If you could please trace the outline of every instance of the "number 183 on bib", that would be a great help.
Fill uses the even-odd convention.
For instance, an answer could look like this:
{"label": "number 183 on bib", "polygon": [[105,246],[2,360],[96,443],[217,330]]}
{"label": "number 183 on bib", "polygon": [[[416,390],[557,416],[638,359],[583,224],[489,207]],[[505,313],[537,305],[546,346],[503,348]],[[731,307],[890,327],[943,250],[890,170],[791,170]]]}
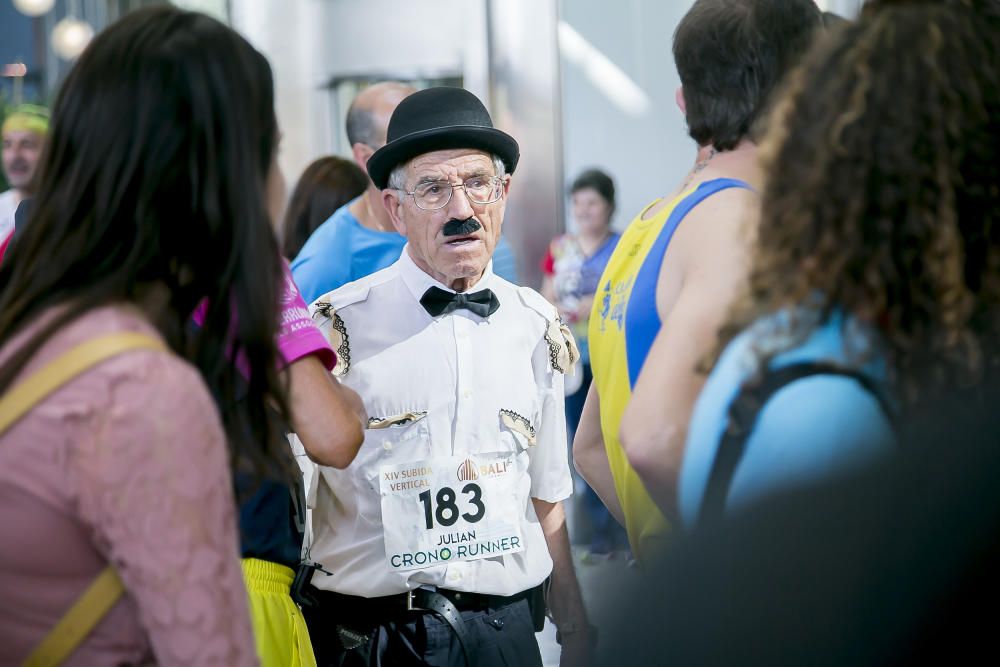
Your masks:
{"label": "number 183 on bib", "polygon": [[524,510],[517,493],[519,475],[512,454],[504,453],[437,457],[408,463],[383,465],[380,470],[380,491],[387,565],[392,570],[422,569],[455,561],[475,560],[520,552],[524,547],[518,519]]}

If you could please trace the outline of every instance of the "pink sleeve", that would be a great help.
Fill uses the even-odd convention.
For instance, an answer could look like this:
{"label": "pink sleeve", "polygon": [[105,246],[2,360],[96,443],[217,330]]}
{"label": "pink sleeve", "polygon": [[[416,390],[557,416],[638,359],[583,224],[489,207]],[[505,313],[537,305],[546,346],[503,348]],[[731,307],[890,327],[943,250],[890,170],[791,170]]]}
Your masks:
{"label": "pink sleeve", "polygon": [[285,287],[281,302],[281,324],[277,342],[279,350],[287,366],[310,354],[316,354],[327,369],[332,370],[336,365],[336,355],[326,338],[313,321],[309,314],[308,308],[292,278],[286,262],[285,269]]}
{"label": "pink sleeve", "polygon": [[547,249],[546,253],[540,264],[541,268],[545,276],[550,276],[554,275],[554,257],[552,251],[551,244]]}
{"label": "pink sleeve", "polygon": [[207,299],[203,299],[198,305],[192,316],[193,321],[197,324],[200,329],[204,324],[208,303]]}
{"label": "pink sleeve", "polygon": [[[337,357],[326,338],[311,319],[308,308],[292,278],[286,261],[284,265],[285,282],[280,304],[280,328],[276,342],[285,366],[289,365],[310,354],[315,354],[329,371],[336,367]],[[202,301],[192,316],[195,323],[201,326],[204,321],[207,302]],[[245,361],[238,358],[237,363],[246,376]]]}
{"label": "pink sleeve", "polygon": [[158,665],[256,665],[255,646],[240,565],[236,514],[228,451],[215,403],[195,369],[167,354],[143,352],[126,355],[105,364],[98,372],[107,375],[107,401],[113,408],[106,413],[99,437],[79,445],[73,463],[81,518],[92,528],[95,545],[115,567],[137,607],[140,622],[148,636]]}

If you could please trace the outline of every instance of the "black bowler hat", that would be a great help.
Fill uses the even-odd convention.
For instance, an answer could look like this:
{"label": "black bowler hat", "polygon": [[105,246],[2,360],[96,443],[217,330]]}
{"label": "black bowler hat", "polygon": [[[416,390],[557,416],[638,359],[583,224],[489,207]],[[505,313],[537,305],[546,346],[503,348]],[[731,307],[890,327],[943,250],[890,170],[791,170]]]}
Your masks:
{"label": "black bowler hat", "polygon": [[488,112],[480,100],[468,90],[455,87],[435,87],[413,93],[401,101],[392,114],[387,130],[387,143],[373,154],[367,162],[367,171],[377,188],[386,189],[390,172],[397,166],[424,153],[440,150],[460,148],[473,148],[497,155],[502,159],[508,173],[513,173],[519,158],[518,144],[511,136],[494,128]]}

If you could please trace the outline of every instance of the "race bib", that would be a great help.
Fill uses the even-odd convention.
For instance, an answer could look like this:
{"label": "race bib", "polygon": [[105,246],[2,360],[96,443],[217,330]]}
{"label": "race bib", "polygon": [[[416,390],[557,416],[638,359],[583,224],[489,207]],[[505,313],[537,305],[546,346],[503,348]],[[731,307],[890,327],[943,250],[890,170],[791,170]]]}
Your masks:
{"label": "race bib", "polygon": [[467,561],[521,552],[524,548],[519,519],[525,508],[518,500],[517,483],[519,474],[512,453],[438,457],[409,463],[384,465],[380,469],[380,494],[387,566],[394,571],[420,569],[453,561]]}

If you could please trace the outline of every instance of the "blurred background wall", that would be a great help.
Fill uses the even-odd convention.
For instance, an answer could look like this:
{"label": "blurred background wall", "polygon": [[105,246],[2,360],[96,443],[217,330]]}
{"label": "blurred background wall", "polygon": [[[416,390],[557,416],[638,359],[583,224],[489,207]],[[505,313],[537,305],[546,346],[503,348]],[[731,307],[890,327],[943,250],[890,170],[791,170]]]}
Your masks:
{"label": "blurred background wall", "polygon": [[[523,283],[536,286],[540,280],[539,261],[550,238],[568,227],[566,185],[583,168],[598,166],[616,178],[619,206],[614,224],[621,229],[646,204],[675,186],[694,159],[694,148],[673,98],[679,83],[671,55],[672,33],[693,0],[427,0],[178,0],[175,4],[209,13],[232,24],[269,58],[275,74],[277,111],[283,132],[280,162],[291,189],[305,165],[322,154],[350,155],[343,129],[347,104],[361,88],[379,80],[398,79],[420,86],[463,85],[486,102],[497,125],[517,138],[523,151],[507,210],[505,233],[516,251]],[[0,0],[0,115],[12,102],[48,102],[90,35],[124,13],[163,0]],[[849,18],[855,15],[863,0],[829,0],[818,5]]]}

